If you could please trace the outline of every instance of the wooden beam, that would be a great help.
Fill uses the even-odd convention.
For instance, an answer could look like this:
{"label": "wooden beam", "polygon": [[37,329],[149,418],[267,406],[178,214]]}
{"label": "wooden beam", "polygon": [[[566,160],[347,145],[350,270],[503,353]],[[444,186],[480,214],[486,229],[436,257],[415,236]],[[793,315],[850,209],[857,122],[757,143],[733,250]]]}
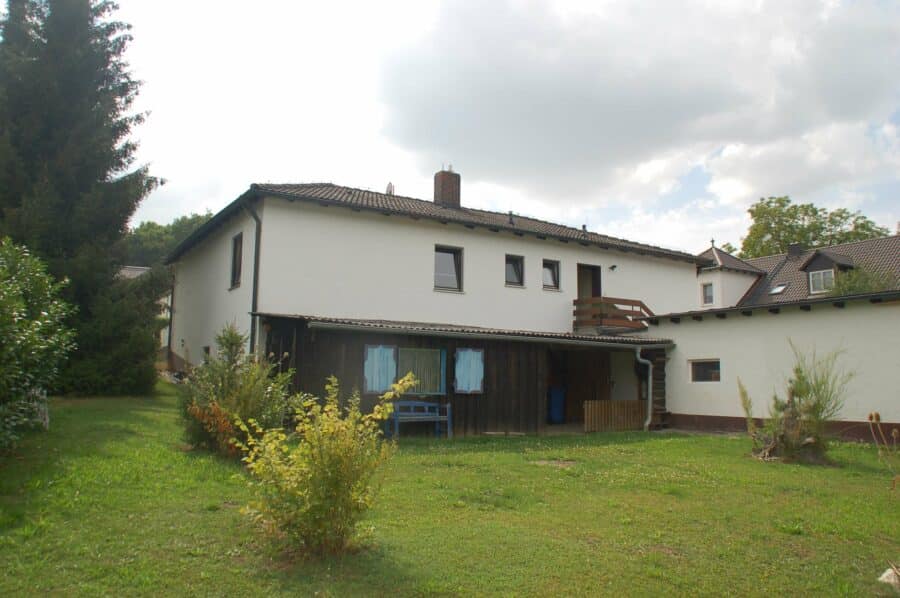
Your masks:
{"label": "wooden beam", "polygon": [[657,326],[659,325],[659,319],[657,318],[652,318],[648,320],[652,325]]}
{"label": "wooden beam", "polygon": [[750,317],[753,313],[752,310],[744,310],[740,313],[744,316]]}
{"label": "wooden beam", "polygon": [[842,309],[845,307],[845,302],[843,301],[837,301],[833,303],[833,305],[834,307]]}
{"label": "wooden beam", "polygon": [[770,308],[768,309],[769,313],[776,314],[780,313],[780,308],[776,307],[772,308]]}
{"label": "wooden beam", "polygon": [[719,319],[726,319],[727,315],[726,313],[716,313],[715,316]]}
{"label": "wooden beam", "polygon": [[679,322],[680,324],[681,318],[679,317],[671,317],[670,320],[670,322],[678,324]]}
{"label": "wooden beam", "polygon": [[701,321],[703,320],[703,316],[701,315],[695,315],[691,318],[695,321]]}
{"label": "wooden beam", "polygon": [[870,302],[874,304],[883,302],[882,301],[882,298],[878,297],[874,297],[870,299]]}
{"label": "wooden beam", "polygon": [[805,305],[800,305],[800,309],[807,312],[811,311],[811,305],[809,305],[803,304]]}

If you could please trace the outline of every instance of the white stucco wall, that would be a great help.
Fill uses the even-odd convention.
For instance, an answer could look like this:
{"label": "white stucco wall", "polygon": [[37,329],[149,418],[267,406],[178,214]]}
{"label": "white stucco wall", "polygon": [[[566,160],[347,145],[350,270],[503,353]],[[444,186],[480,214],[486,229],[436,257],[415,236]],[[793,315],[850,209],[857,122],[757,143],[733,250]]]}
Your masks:
{"label": "white stucco wall", "polygon": [[[175,266],[174,302],[172,316],[172,350],[176,355],[193,363],[199,363],[203,357],[203,347],[208,346],[215,350],[214,336],[227,324],[233,322],[242,333],[249,334],[252,291],[255,223],[247,213],[239,212],[221,227],[179,259]],[[232,238],[239,233],[243,233],[241,282],[238,287],[230,290]]]}
{"label": "white stucco wall", "polygon": [[[577,243],[515,235],[396,216],[354,212],[349,209],[267,198],[263,223],[259,308],[260,312],[473,325],[508,329],[571,332],[573,301],[577,293],[576,271],[579,263],[602,266],[603,295],[642,300],[656,313],[697,308],[697,279],[694,264],[581,246]],[[463,248],[463,293],[434,291],[434,245],[435,244]],[[505,254],[525,256],[525,288],[505,287]],[[542,288],[542,259],[561,261],[560,291],[547,291]]]}
{"label": "white stucco wall", "polygon": [[[735,306],[746,293],[757,279],[756,275],[725,270],[703,270],[697,276],[696,294],[698,307],[693,309],[711,309]],[[702,287],[705,283],[713,283],[713,304],[703,304]]]}
{"label": "white stucco wall", "polygon": [[638,394],[638,379],[635,373],[635,358],[633,352],[626,352],[616,351],[611,353],[611,378],[613,383],[611,397],[614,400],[637,400],[640,398]]}
{"label": "white stucco wall", "polygon": [[[845,350],[838,362],[856,374],[850,385],[842,419],[863,422],[871,411],[879,411],[884,421],[900,422],[900,304],[870,304],[866,302],[853,302],[841,310],[829,304],[814,305],[809,313],[795,307],[783,308],[779,315],[756,309],[750,317],[733,312],[724,320],[708,317],[699,322],[684,317],[679,325],[663,320],[649,332],[654,335],[673,339],[677,345],[670,351],[666,371],[667,407],[672,413],[743,417],[737,386],[739,376],[754,401],[754,416],[767,416],[773,392],[782,396],[794,361],[788,338],[802,351],[816,350],[821,356],[835,349]],[[691,382],[689,360],[720,358],[721,382]]]}

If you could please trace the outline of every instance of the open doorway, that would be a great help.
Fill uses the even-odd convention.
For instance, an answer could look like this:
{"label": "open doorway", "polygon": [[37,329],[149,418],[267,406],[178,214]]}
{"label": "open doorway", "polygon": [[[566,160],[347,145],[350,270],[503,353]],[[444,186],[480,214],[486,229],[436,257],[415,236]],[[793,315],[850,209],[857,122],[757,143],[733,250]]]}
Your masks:
{"label": "open doorway", "polygon": [[602,267],[594,265],[578,264],[577,269],[577,290],[579,299],[587,299],[593,297],[602,297]]}
{"label": "open doorway", "polygon": [[608,351],[588,348],[583,349],[551,349],[549,359],[549,372],[548,386],[549,390],[547,422],[552,426],[570,426],[583,430],[584,414],[584,402],[590,400],[611,400],[610,355]]}

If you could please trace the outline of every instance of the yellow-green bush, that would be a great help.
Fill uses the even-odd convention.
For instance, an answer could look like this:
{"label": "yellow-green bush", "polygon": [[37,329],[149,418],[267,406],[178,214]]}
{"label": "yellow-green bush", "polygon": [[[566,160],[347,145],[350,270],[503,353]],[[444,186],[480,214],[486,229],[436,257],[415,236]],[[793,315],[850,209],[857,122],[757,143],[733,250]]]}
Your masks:
{"label": "yellow-green bush", "polygon": [[332,376],[328,380],[324,401],[308,395],[297,410],[295,438],[280,429],[264,430],[255,422],[238,423],[247,437],[245,461],[251,474],[250,485],[258,498],[246,511],[269,532],[285,539],[291,547],[313,554],[337,553],[345,549],[353,537],[359,519],[373,503],[377,490],[376,473],[392,454],[395,446],[382,438],[381,423],[390,416],[391,408],[390,399],[397,398],[417,383],[409,373],[384,395],[371,413],[365,414],[360,411],[360,393],[354,392],[343,409],[340,404],[338,380]]}

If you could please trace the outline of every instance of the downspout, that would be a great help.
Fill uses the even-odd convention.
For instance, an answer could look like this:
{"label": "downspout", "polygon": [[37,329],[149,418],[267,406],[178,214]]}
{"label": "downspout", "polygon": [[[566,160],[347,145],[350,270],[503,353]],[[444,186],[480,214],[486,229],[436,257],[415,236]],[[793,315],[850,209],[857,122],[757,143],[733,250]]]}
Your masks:
{"label": "downspout", "polygon": [[256,353],[257,321],[258,295],[259,272],[260,258],[260,250],[262,227],[262,222],[256,210],[250,204],[249,199],[244,205],[244,209],[249,213],[256,223],[254,247],[254,267],[253,271],[250,334],[249,340],[251,353]]}
{"label": "downspout", "polygon": [[648,376],[647,395],[647,416],[644,425],[644,431],[649,431],[653,415],[653,365],[652,361],[645,359],[641,356],[641,347],[635,347],[635,357],[638,362],[648,366],[649,370]]}
{"label": "downspout", "polygon": [[174,266],[172,269],[172,285],[169,305],[168,322],[167,349],[167,366],[170,371],[174,371],[174,358],[172,345],[173,341],[173,326],[175,303],[175,280],[176,274]]}

